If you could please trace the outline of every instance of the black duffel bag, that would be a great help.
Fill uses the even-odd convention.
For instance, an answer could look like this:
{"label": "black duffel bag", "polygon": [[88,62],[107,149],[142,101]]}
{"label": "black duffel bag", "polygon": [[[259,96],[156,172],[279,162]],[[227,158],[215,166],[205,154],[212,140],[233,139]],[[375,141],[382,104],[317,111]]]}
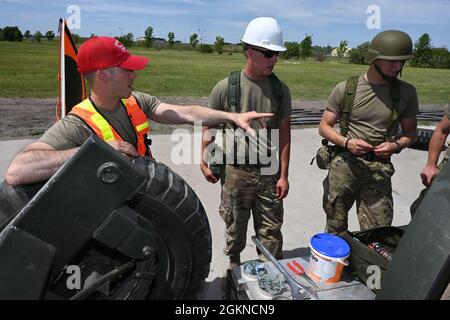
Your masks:
{"label": "black duffel bag", "polygon": [[[348,259],[349,263],[347,273],[358,278],[376,293],[379,291],[382,278],[397,247],[404,232],[403,228],[388,226],[390,227],[382,227],[355,232],[346,231],[339,234],[340,237],[347,241],[351,248],[350,258]],[[379,279],[374,278],[379,275]]]}

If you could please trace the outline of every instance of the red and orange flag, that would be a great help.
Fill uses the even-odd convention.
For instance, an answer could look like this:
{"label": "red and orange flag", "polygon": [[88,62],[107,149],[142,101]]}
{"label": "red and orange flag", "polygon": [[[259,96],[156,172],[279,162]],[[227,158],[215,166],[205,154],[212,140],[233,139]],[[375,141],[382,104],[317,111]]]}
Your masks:
{"label": "red and orange flag", "polygon": [[64,19],[60,18],[58,32],[59,30],[59,42],[60,46],[58,84],[59,91],[58,98],[58,102],[56,108],[56,115],[57,119],[63,118],[66,114],[70,112],[73,106],[84,100],[87,96],[84,78],[78,71],[76,62],[77,48],[73,39],[70,31]]}

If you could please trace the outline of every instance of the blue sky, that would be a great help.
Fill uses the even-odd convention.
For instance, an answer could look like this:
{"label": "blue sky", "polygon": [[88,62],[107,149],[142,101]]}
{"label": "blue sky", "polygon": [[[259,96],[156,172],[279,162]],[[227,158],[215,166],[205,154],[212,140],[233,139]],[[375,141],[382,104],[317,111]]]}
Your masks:
{"label": "blue sky", "polygon": [[[176,40],[187,42],[193,32],[203,35],[203,42],[212,43],[218,35],[224,37],[226,42],[239,42],[247,24],[252,19],[259,16],[271,16],[277,19],[283,28],[285,41],[301,41],[306,34],[312,35],[313,44],[337,46],[341,40],[348,40],[351,47],[369,40],[380,31],[390,29],[400,29],[410,34],[415,42],[425,31],[430,35],[433,46],[450,46],[450,0],[397,0],[315,0],[238,0],[216,1],[190,0],[153,0],[149,1],[137,0],[124,1],[102,0],[39,1],[23,0],[0,0],[0,27],[8,26],[18,26],[22,31],[29,30],[33,33],[38,30],[44,33],[49,30],[56,31],[59,17],[69,18],[74,11],[66,12],[72,4],[80,9],[80,29],[72,31],[83,36],[92,34],[114,36],[132,32],[136,38],[144,35],[144,30],[151,25],[154,30],[154,36],[166,38],[169,32],[174,32]],[[380,29],[368,29],[366,21],[373,15],[375,11],[366,12],[370,5],[376,5],[380,11]]]}

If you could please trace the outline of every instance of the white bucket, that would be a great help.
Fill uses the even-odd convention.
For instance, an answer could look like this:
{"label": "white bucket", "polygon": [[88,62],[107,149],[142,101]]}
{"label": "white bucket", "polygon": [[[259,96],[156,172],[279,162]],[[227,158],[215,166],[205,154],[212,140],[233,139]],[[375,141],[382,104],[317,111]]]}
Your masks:
{"label": "white bucket", "polygon": [[340,281],[344,267],[348,265],[347,259],[350,254],[350,248],[346,242],[340,237],[330,234],[317,234],[311,238],[310,245],[311,251],[307,274],[316,281],[327,283],[334,283]]}

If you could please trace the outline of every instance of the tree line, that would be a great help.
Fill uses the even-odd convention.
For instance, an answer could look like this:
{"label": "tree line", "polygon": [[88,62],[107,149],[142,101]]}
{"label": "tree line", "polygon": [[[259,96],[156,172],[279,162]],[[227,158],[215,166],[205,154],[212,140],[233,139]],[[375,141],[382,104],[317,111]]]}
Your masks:
{"label": "tree line", "polygon": [[[443,68],[450,68],[450,53],[447,47],[433,47],[429,34],[425,33],[414,43],[413,58],[407,63],[414,67]],[[286,42],[284,43],[287,50],[281,53],[280,57],[284,59],[304,59],[313,57],[319,61],[324,61],[328,55],[329,57],[334,49],[330,46],[322,47],[313,45],[312,35],[307,34],[301,42]],[[45,35],[38,31],[33,34],[27,29],[23,35],[18,26],[0,28],[0,41],[15,41],[32,40],[40,43],[43,37],[49,41],[53,41],[55,37],[55,33],[50,30],[45,33]],[[369,47],[369,42],[365,42],[352,49],[348,49],[348,40],[342,40],[336,49],[336,54],[338,58],[347,57],[350,63],[359,64],[364,64],[364,57]],[[204,53],[213,53],[214,49],[218,54],[223,54],[226,43],[223,37],[217,35],[213,45],[200,43],[200,41],[197,33],[192,33],[189,38],[189,43],[192,49]],[[153,37],[153,28],[150,26],[145,29],[144,34],[143,46],[147,48],[153,47],[157,49],[161,49],[162,45],[160,41]],[[128,48],[132,47],[136,43],[133,33],[129,32],[124,35],[114,37],[120,41]],[[167,46],[170,48],[181,41],[176,41],[174,32],[168,32],[167,39],[163,39]],[[80,36],[74,33],[73,38],[77,44],[80,40]]]}
{"label": "tree line", "polygon": [[7,26],[0,29],[0,41],[23,41],[23,38],[27,40],[32,39],[37,42],[39,42],[45,37],[48,41],[52,41],[55,37],[55,33],[52,31],[47,31],[44,36],[40,31],[37,31],[33,34],[27,29],[23,35],[17,26],[13,27]]}
{"label": "tree line", "polygon": [[[47,31],[44,36],[39,30],[33,34],[28,30],[23,34],[17,26],[12,27],[8,26],[0,29],[0,41],[15,41],[32,40],[38,42],[45,38],[49,41],[53,41],[55,37],[55,33],[52,31]],[[197,33],[192,33],[190,37],[189,43],[192,49],[205,53],[213,53],[213,47],[207,44],[200,44],[199,46],[200,41]],[[153,28],[150,26],[145,29],[144,35],[143,46],[147,48],[153,47],[160,50],[161,45],[153,35]],[[133,33],[130,32],[123,35],[114,37],[123,43],[128,48],[133,47],[136,43]],[[225,43],[224,38],[218,35],[214,44],[214,49],[218,54],[222,54]],[[169,32],[167,36],[167,44],[170,49],[177,43],[181,41],[176,41],[174,32]],[[75,43],[80,43],[81,38],[77,33],[71,33]],[[95,35],[92,33],[91,37]]]}
{"label": "tree line", "polygon": [[[407,63],[411,66],[416,67],[441,68],[450,68],[450,53],[447,47],[433,47],[429,34],[425,33],[414,43],[413,54],[413,58]],[[315,46],[312,45],[312,35],[307,35],[300,43],[296,42],[284,42],[287,50],[280,55],[284,59],[305,59],[311,57],[315,57],[318,61],[322,61],[331,54],[333,48],[329,46],[325,47]],[[349,62],[355,64],[364,64],[364,58],[369,48],[370,42],[365,42],[352,49],[348,48],[348,40],[342,40],[336,50],[336,56],[339,58],[346,56]]]}
{"label": "tree line", "polygon": [[[425,33],[414,43],[413,54],[413,58],[407,62],[409,65],[415,67],[440,68],[445,68],[450,69],[450,53],[447,47],[433,47],[429,34]],[[369,48],[369,42],[364,42],[349,52],[349,62],[357,64],[364,64],[364,57]]]}

